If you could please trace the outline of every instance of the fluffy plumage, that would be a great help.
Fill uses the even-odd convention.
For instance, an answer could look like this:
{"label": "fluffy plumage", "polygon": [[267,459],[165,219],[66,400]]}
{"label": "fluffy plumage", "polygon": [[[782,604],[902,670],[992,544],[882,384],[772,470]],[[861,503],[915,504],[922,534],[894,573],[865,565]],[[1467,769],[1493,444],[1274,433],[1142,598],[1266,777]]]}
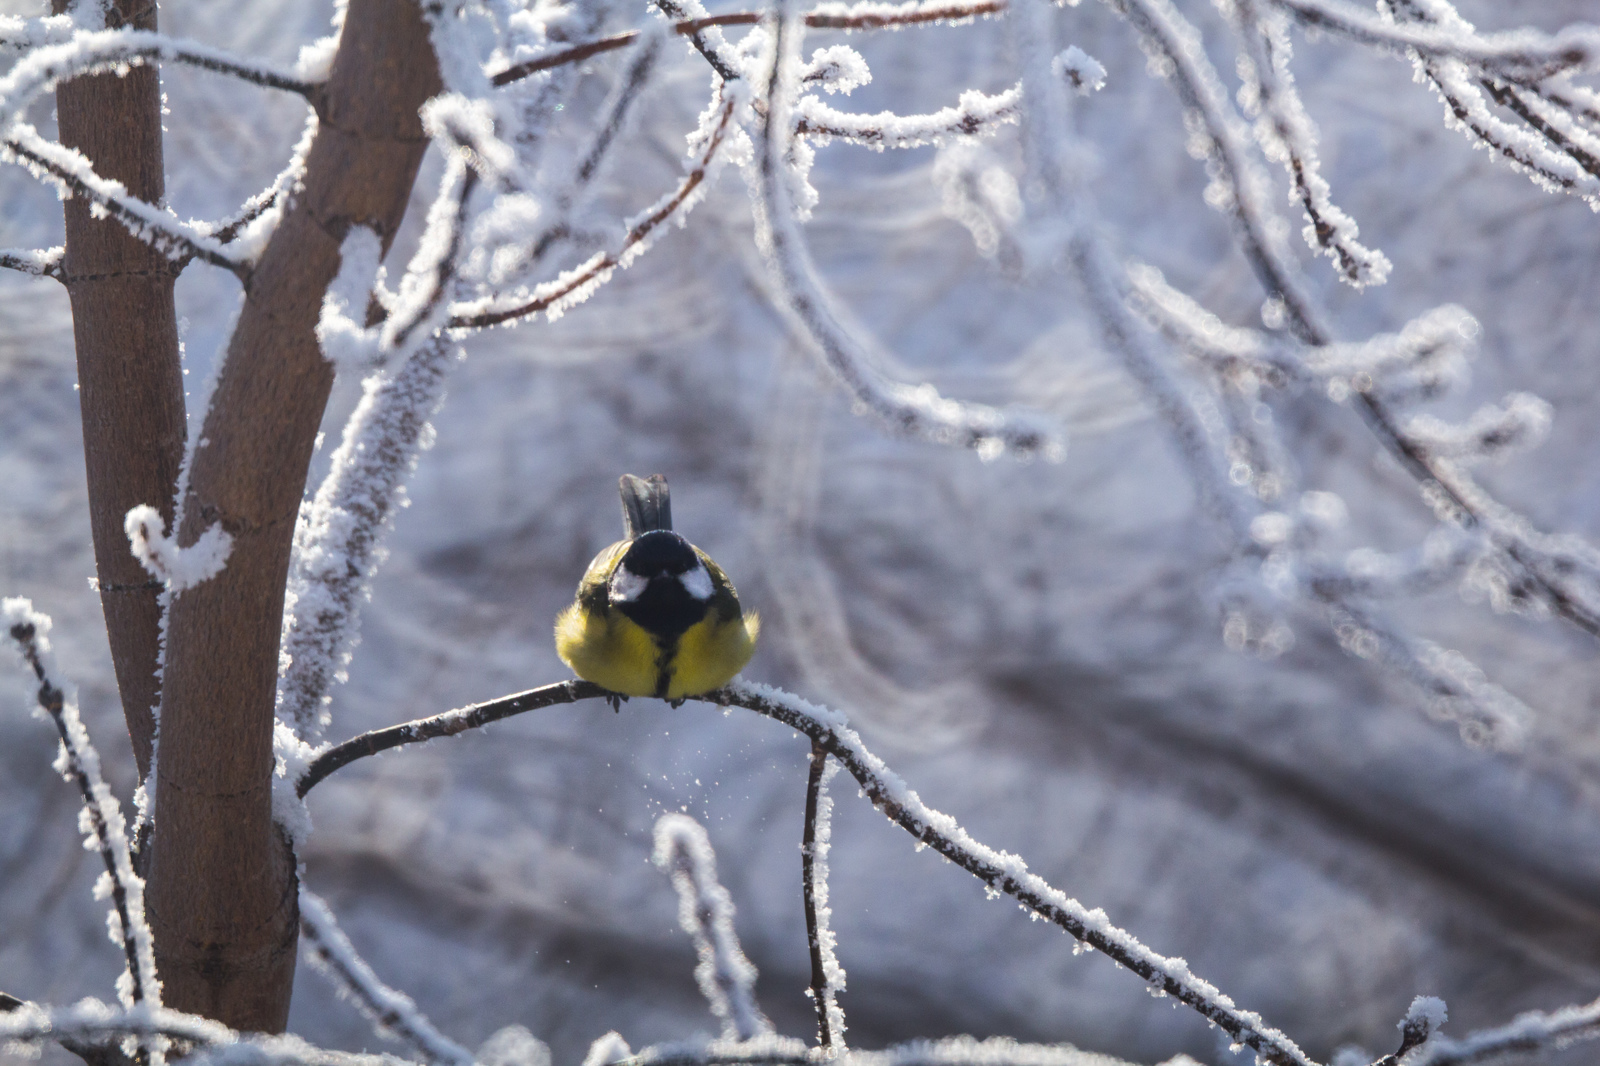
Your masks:
{"label": "fluffy plumage", "polygon": [[581,579],[575,601],[557,618],[555,630],[557,653],[578,676],[624,696],[649,696],[676,700],[714,690],[731,680],[751,658],[760,626],[756,615],[745,615],[732,585],[715,561],[671,530],[670,497],[665,479],[657,474],[646,480],[624,474],[620,482],[626,538],[599,552]]}

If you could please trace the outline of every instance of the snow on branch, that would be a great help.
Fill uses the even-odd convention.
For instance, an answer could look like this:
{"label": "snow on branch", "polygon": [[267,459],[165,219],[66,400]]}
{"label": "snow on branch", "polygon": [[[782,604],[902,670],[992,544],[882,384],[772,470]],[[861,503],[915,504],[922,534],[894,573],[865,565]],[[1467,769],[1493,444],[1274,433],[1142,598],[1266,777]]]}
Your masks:
{"label": "snow on branch", "polygon": [[693,939],[698,957],[695,978],[713,1013],[723,1024],[723,1038],[747,1041],[773,1032],[772,1027],[754,999],[755,968],[742,952],[734,925],[735,909],[730,895],[717,879],[714,853],[703,826],[685,814],[669,813],[658,819],[654,832],[653,862],[669,874],[679,897],[679,924]]}
{"label": "snow on branch", "polygon": [[173,596],[214,577],[224,568],[232,547],[232,536],[219,524],[210,525],[189,547],[179,547],[174,536],[169,538],[164,531],[164,521],[158,510],[148,505],[140,505],[128,510],[124,525],[133,554],[153,577],[164,583]]}
{"label": "snow on branch", "polygon": [[500,324],[542,313],[554,319],[588,298],[620,269],[625,269],[650,247],[665,223],[675,218],[681,223],[704,196],[708,182],[720,160],[720,152],[729,137],[737,98],[725,86],[702,121],[703,138],[699,154],[677,187],[652,206],[629,222],[616,249],[597,252],[583,263],[534,288],[512,293],[494,294],[451,305],[450,329],[474,329]]}
{"label": "snow on branch", "polygon": [[1600,29],[1579,24],[1568,26],[1553,36],[1529,29],[1479,35],[1467,27],[1444,28],[1390,21],[1341,0],[1267,0],[1305,25],[1335,33],[1358,42],[1397,51],[1410,50],[1429,59],[1455,59],[1520,82],[1539,81],[1559,73],[1588,71],[1600,66]]}
{"label": "snow on branch", "polygon": [[47,1007],[29,1003],[0,1014],[0,1046],[8,1044],[34,1048],[49,1042],[92,1048],[111,1046],[125,1038],[165,1037],[189,1049],[182,1058],[186,1066],[407,1066],[393,1057],[350,1053],[318,1048],[295,1036],[237,1032],[211,1019],[147,1004],[119,1009],[88,998],[70,1007]]}
{"label": "snow on branch", "polygon": [[1361,245],[1357,223],[1332,202],[1317,151],[1317,132],[1300,99],[1288,64],[1291,47],[1283,16],[1274,12],[1263,16],[1257,6],[1258,0],[1232,0],[1232,13],[1243,50],[1239,66],[1245,81],[1247,112],[1256,111],[1255,135],[1267,157],[1282,164],[1289,173],[1294,196],[1299,199],[1308,222],[1304,234],[1308,244],[1336,261],[1341,279],[1358,289],[1385,282],[1392,265],[1382,253]]}
{"label": "snow on branch", "polygon": [[473,1054],[438,1031],[410,997],[383,984],[340,929],[326,902],[303,885],[298,892],[303,948],[315,968],[337,986],[342,996],[350,998],[379,1035],[396,1037],[418,1049],[425,1062],[447,1066],[471,1066]]}
{"label": "snow on branch", "polygon": [[[976,1038],[964,1035],[930,1040],[918,1040],[876,1051],[848,1050],[831,1060],[837,1066],[1130,1066],[1121,1060],[1065,1045],[1026,1044],[1007,1037]],[[792,1039],[771,1036],[760,1041],[735,1045],[722,1041],[681,1042],[642,1049],[637,1053],[610,1061],[613,1066],[816,1066],[815,1051]]]}
{"label": "snow on branch", "polygon": [[811,94],[796,102],[793,110],[796,134],[825,141],[835,138],[879,150],[911,148],[931,144],[942,144],[954,138],[991,132],[998,126],[1018,121],[1022,91],[1020,85],[991,96],[973,89],[962,92],[957,105],[924,115],[899,115],[887,111],[874,114],[855,114],[837,110]]}
{"label": "snow on branch", "polygon": [[100,71],[124,71],[134,65],[170,62],[188,65],[231,76],[265,87],[280,89],[310,98],[317,87],[270,63],[243,57],[193,41],[182,40],[132,27],[92,32],[79,32],[63,43],[33,49],[0,80],[0,111],[8,126],[20,120],[32,100],[64,79]]}
{"label": "snow on branch", "polygon": [[1003,455],[1058,457],[1064,448],[1056,430],[1040,417],[942,398],[932,384],[910,385],[888,379],[877,367],[868,339],[849,325],[817,273],[796,218],[789,157],[790,101],[794,93],[798,19],[779,19],[772,63],[766,74],[767,113],[762,116],[756,158],[747,176],[751,188],[757,237],[780,308],[797,334],[807,339],[830,372],[861,408],[895,431],[932,442],[972,448],[985,460]]}
{"label": "snow on branch", "polygon": [[810,755],[802,848],[803,898],[813,979],[808,992],[816,1009],[819,1046],[825,1054],[832,1055],[847,1050],[843,1035],[847,1028],[837,996],[846,986],[846,973],[836,957],[837,938],[831,928],[828,884],[833,800],[828,791],[829,784],[840,768],[838,762],[830,762],[826,751],[814,743]]}
{"label": "snow on branch", "polygon": [[122,948],[126,966],[116,985],[125,1006],[161,1005],[161,988],[156,971],[151,933],[144,914],[144,880],[134,871],[123,813],[101,774],[99,754],[91,742],[75,705],[53,679],[53,659],[47,634],[53,623],[49,617],[35,610],[26,598],[10,598],[0,601],[0,620],[39,682],[37,704],[56,726],[62,746],[54,767],[79,790],[83,804],[80,826],[85,833],[84,848],[99,851],[106,870],[94,888],[97,899],[109,895],[113,905],[108,917],[108,931],[113,942]]}
{"label": "snow on branch", "polygon": [[40,277],[50,277],[61,281],[64,277],[63,270],[64,246],[57,246],[49,249],[39,250],[18,249],[12,248],[0,249],[0,268],[12,270]]}
{"label": "snow on branch", "polygon": [[[1004,12],[1007,0],[973,0],[969,2],[931,2],[923,0],[894,4],[868,0],[859,4],[823,3],[806,14],[805,23],[809,28],[839,30],[848,32],[942,24],[952,25]],[[490,77],[495,87],[503,87],[542,71],[585,60],[594,56],[633,45],[641,39],[641,31],[631,30],[569,45],[496,72]],[[681,19],[671,24],[671,33],[691,37],[713,27],[756,25],[762,17],[759,12],[732,12]]]}
{"label": "snow on branch", "polygon": [[740,79],[743,64],[737,52],[729,46],[718,25],[709,15],[701,0],[653,0],[654,5],[664,17],[674,24],[691,23],[686,33],[695,49],[700,52],[724,83]]}
{"label": "snow on branch", "polygon": [[[1267,1025],[1258,1014],[1238,1008],[1229,997],[1190,971],[1185,960],[1160,956],[1111,923],[1102,910],[1086,908],[1028,870],[1021,857],[991,849],[972,838],[952,817],[928,807],[880,758],[869,751],[843,715],[769,686],[737,681],[729,686],[691,699],[724,707],[743,707],[783,723],[804,734],[849,770],[875,808],[918,840],[983,881],[993,893],[1013,896],[1026,911],[1062,927],[1067,933],[1143,979],[1154,996],[1171,996],[1199,1012],[1235,1040],[1254,1049],[1260,1058],[1277,1066],[1317,1066],[1286,1035]],[[613,695],[595,684],[574,679],[357,736],[321,754],[297,785],[301,796],[334,771],[361,758],[400,746],[456,734],[527,711]],[[736,1055],[721,1062],[761,1061]]]}
{"label": "snow on branch", "polygon": [[173,259],[198,258],[232,272],[242,280],[248,277],[249,263],[225,250],[219,242],[178,219],[170,212],[129,194],[123,183],[101,177],[82,153],[42,138],[30,124],[19,122],[11,126],[10,135],[0,142],[0,161],[20,163],[36,177],[57,186],[66,195],[82,196],[90,201],[92,212],[114,218],[135,236]]}
{"label": "snow on branch", "polygon": [[1577,1042],[1600,1037],[1600,999],[1583,1005],[1572,1005],[1552,1011],[1528,1011],[1506,1025],[1478,1031],[1460,1039],[1452,1039],[1436,1033],[1405,1061],[1407,1066],[1464,1066],[1513,1054],[1526,1054],[1563,1048]]}
{"label": "snow on branch", "polygon": [[60,44],[71,39],[76,29],[72,16],[67,14],[34,18],[11,15],[0,15],[0,52],[28,52],[47,46]]}

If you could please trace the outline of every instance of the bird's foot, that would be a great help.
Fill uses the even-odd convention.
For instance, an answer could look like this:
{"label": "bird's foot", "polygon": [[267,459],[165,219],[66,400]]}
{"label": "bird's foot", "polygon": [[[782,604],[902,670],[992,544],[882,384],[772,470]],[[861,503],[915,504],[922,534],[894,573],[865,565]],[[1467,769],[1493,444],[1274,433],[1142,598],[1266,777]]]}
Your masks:
{"label": "bird's foot", "polygon": [[608,693],[605,697],[606,702],[610,705],[614,712],[620,713],[621,705],[628,700],[627,696],[615,693]]}

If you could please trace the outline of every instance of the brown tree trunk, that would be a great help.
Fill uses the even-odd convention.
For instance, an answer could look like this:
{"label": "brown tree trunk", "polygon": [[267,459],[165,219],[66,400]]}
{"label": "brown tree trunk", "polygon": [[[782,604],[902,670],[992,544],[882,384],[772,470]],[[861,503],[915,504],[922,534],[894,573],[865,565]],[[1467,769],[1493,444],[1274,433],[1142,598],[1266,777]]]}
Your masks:
{"label": "brown tree trunk", "polygon": [[389,242],[400,223],[426,144],[417,109],[441,89],[436,60],[416,0],[351,0],[337,57],[318,111],[322,122],[308,159],[304,188],[254,270],[195,453],[179,538],[186,545],[216,522],[233,536],[232,554],[220,575],[177,596],[171,608],[156,777],[156,822],[148,901],[166,1003],[245,1030],[280,1031],[286,1023],[295,958],[298,917],[294,858],[271,818],[272,726],[281,621],[291,542],[310,458],[334,375],[313,337],[322,297],[339,266],[339,246],[351,225],[368,225]]}
{"label": "brown tree trunk", "polygon": [[[185,411],[173,291],[179,265],[132,236],[116,220],[91,218],[88,201],[76,197],[65,202],[66,241],[63,275],[72,306],[92,532],[100,592],[120,694],[141,780],[149,772],[154,728],[153,710],[158,699],[159,586],[131,554],[123,523],[127,511],[140,503],[157,507],[170,525],[173,513],[173,493],[185,442]],[[160,75],[154,67],[136,67],[122,77],[110,73],[72,79],[56,89],[60,141],[85,153],[101,175],[123,182],[133,195],[158,203],[164,194]],[[156,29],[155,5],[143,0],[118,0],[107,21],[114,26],[124,19],[142,29]]]}

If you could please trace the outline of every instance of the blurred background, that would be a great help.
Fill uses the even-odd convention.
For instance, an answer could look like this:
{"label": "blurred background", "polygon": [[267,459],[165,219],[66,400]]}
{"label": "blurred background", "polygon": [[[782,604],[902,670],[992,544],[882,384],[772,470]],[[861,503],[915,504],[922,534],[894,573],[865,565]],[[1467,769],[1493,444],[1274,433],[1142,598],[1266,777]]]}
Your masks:
{"label": "blurred background", "polygon": [[[1319,611],[1291,610],[1292,645],[1272,659],[1226,649],[1215,596],[1226,558],[1165,430],[1110,354],[1065,271],[1008,271],[945,212],[933,148],[881,154],[839,143],[819,149],[813,180],[822,199],[806,229],[826,279],[910,374],[958,398],[1027,405],[1056,417],[1071,437],[1064,462],[1024,464],[892,439],[856,415],[771,308],[742,176],[730,166],[685,226],[563,319],[490,332],[468,342],[376,581],[348,683],[335,690],[330,740],[563,678],[550,630],[592,554],[619,536],[618,473],[668,475],[678,530],[716,557],[763,620],[762,646],[745,675],[841,708],[925,800],[1164,953],[1178,957],[1324,1061],[1347,1045],[1384,1053],[1413,995],[1443,996],[1453,1034],[1600,995],[1600,694],[1595,641],[1561,623],[1498,615],[1450,587],[1391,607],[1409,632],[1461,651],[1532,710],[1519,751],[1470,747],[1407,681],[1342,651]],[[559,708],[356,764],[316,790],[306,876],[377,971],[470,1048],[504,1025],[524,1024],[568,1064],[611,1028],[635,1046],[712,1031],[668,879],[648,862],[654,819],[681,810],[706,824],[768,1015],[790,1036],[813,1033],[799,875],[806,744],[779,725],[744,713],[640,700]],[[1319,261],[1306,266],[1343,339],[1393,329],[1442,302],[1463,305],[1484,328],[1470,384],[1432,408],[1455,418],[1514,389],[1544,396],[1556,414],[1547,444],[1483,473],[1491,488],[1545,529],[1600,537],[1599,221],[1581,200],[1544,193],[1443,125],[1441,106],[1401,59],[1296,33],[1296,68],[1336,199],[1395,264],[1389,285],[1357,293]],[[1152,1064],[1182,1052],[1212,1064],[1236,1058],[1201,1019],[1001,900],[892,826],[840,782],[831,885],[853,1047],[957,1033],[1068,1043]],[[55,616],[57,651],[125,803],[135,780],[95,593],[67,296],[51,281],[0,276],[0,588]],[[1076,109],[1108,237],[1234,324],[1258,324],[1262,297],[1221,216],[1204,205],[1205,165],[1188,157],[1181,109],[1113,10],[1089,3],[1056,12],[1057,49],[1076,44],[1108,68],[1107,86]],[[27,679],[8,665],[0,687],[0,988],[30,1000],[109,999],[121,963],[90,890],[99,861],[78,846],[75,793],[52,772],[53,732],[30,715]],[[179,215],[215,218],[270,182],[300,133],[303,105],[181,69],[166,70],[168,194]],[[1335,545],[1405,549],[1433,524],[1410,478],[1384,456],[1349,407],[1306,397],[1289,428],[1305,486],[1340,493],[1352,514]],[[928,112],[1015,80],[1003,23],[842,37],[870,61],[875,80],[838,107]],[[608,177],[603,206],[623,218],[670,189],[710,83],[704,62],[676,43]],[[174,3],[161,9],[166,31],[285,61],[327,30],[332,6],[318,0]],[[191,388],[209,372],[240,300],[233,277],[196,266],[178,286]],[[290,1028],[318,1044],[394,1051],[302,964]],[[0,246],[48,246],[61,240],[56,196],[11,167],[0,173]],[[1482,28],[1559,27],[1594,11],[1584,0],[1460,4]],[[616,54],[592,61],[551,151],[571,153],[625,63]],[[329,409],[314,484],[360,389],[342,379]],[[1230,42],[1209,3],[1179,0],[1230,72]],[[609,28],[646,24],[643,0],[618,0]],[[415,229],[441,168],[430,155],[409,220]],[[1020,156],[1013,126],[986,143],[1005,161]]]}

